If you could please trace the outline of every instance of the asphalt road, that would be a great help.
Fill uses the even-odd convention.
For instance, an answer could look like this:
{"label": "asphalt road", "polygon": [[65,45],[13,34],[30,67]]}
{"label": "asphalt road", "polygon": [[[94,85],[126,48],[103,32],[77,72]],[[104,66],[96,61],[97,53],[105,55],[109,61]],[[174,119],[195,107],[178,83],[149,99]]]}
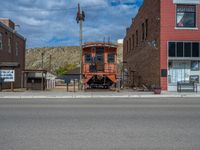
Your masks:
{"label": "asphalt road", "polygon": [[0,99],[0,150],[200,150],[200,99],[86,99],[61,99],[63,100],[55,99],[48,100],[42,99],[24,99],[20,100],[10,99]]}

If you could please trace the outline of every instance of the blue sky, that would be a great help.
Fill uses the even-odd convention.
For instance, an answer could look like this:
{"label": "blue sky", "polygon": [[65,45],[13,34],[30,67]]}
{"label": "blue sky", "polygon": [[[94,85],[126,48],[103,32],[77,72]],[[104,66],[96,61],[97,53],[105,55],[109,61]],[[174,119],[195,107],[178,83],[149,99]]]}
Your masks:
{"label": "blue sky", "polygon": [[110,38],[114,43],[118,39],[122,39],[125,35],[126,27],[131,25],[131,18],[135,16],[137,12],[139,7],[142,3],[142,0],[14,0],[5,0],[1,1],[0,10],[0,18],[9,18],[15,22],[15,23],[20,25],[20,28],[17,27],[16,30],[24,36],[27,40],[27,48],[41,47],[62,46],[70,46],[79,44],[79,26],[76,22],[77,3],[80,3],[82,8],[85,12],[86,16],[83,29],[84,38],[84,42],[93,41],[103,41],[104,37],[106,39]]}

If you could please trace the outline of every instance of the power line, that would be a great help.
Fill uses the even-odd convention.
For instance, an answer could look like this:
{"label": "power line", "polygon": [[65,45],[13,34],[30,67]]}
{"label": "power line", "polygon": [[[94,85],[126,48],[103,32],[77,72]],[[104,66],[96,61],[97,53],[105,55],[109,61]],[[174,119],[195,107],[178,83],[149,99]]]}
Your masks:
{"label": "power line", "polygon": [[[69,8],[59,8],[45,9],[22,9],[24,10],[17,9],[0,9],[0,11],[9,12],[19,12],[17,11],[22,12],[43,12],[58,11],[68,11],[75,10],[78,8],[76,7],[73,7]],[[106,8],[106,5],[95,5],[91,6],[84,6],[81,8],[85,9],[89,9],[101,7],[102,9],[102,7]]]}

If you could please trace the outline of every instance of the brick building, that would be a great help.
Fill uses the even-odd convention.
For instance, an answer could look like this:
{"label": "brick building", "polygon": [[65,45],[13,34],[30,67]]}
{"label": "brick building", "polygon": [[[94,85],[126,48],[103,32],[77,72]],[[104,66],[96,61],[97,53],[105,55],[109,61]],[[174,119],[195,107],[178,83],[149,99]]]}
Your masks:
{"label": "brick building", "polygon": [[[14,70],[15,77],[15,81],[13,82],[11,81],[4,81],[3,86],[3,87],[10,88],[10,85],[14,86],[15,87],[20,87],[22,82],[21,75],[22,70],[26,69],[25,68],[25,47],[26,39],[18,33],[16,32],[15,27],[15,23],[8,19],[0,19],[0,71],[5,70]],[[10,84],[10,82],[14,83],[12,84]]]}
{"label": "brick building", "polygon": [[144,0],[144,2],[135,18],[132,21],[131,27],[127,28],[127,32],[124,41],[124,51],[123,56],[126,63],[124,64],[125,70],[125,80],[128,86],[138,86],[145,85],[148,87],[160,86],[164,90],[172,91],[177,89],[177,82],[195,80],[195,82],[199,83],[200,71],[200,6],[200,0]]}

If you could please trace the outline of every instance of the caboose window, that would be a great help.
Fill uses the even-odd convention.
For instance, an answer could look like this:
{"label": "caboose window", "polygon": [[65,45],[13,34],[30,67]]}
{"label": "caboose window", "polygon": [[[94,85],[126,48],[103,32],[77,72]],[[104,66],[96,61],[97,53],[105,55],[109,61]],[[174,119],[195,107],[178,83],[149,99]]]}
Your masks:
{"label": "caboose window", "polygon": [[114,63],[115,61],[115,54],[113,53],[109,54],[108,55],[108,63]]}
{"label": "caboose window", "polygon": [[85,63],[91,63],[92,62],[92,58],[91,54],[85,54]]}

